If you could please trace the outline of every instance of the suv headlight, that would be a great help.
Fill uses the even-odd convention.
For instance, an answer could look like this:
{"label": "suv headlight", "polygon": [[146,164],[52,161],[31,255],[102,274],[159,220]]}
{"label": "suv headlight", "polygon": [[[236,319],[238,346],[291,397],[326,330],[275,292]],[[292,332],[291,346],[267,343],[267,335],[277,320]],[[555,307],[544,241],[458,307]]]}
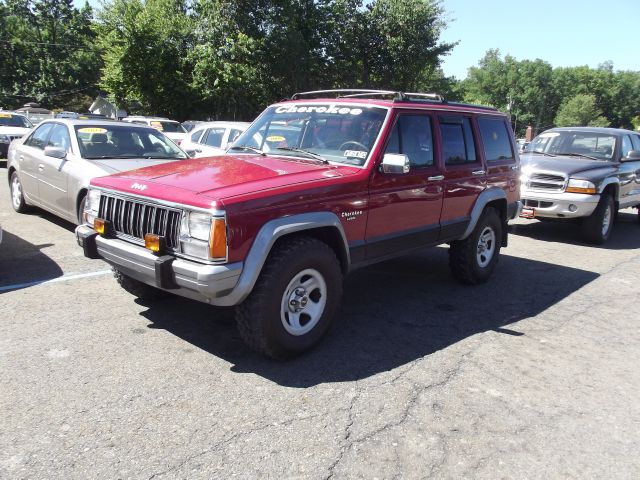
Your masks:
{"label": "suv headlight", "polygon": [[8,135],[0,134],[0,143],[4,143],[8,144],[11,143],[11,139]]}
{"label": "suv headlight", "polygon": [[213,216],[207,213],[193,212],[186,211],[183,215],[180,234],[180,241],[183,253],[187,255],[205,260],[222,261],[226,260],[227,254],[226,221],[224,217]]}
{"label": "suv headlight", "polygon": [[596,194],[597,192],[595,184],[589,181],[583,180],[573,179],[569,179],[567,186],[565,191],[569,193]]}
{"label": "suv headlight", "polygon": [[85,204],[83,215],[84,222],[89,225],[93,227],[95,218],[98,217],[101,194],[100,190],[90,189],[87,194]]}

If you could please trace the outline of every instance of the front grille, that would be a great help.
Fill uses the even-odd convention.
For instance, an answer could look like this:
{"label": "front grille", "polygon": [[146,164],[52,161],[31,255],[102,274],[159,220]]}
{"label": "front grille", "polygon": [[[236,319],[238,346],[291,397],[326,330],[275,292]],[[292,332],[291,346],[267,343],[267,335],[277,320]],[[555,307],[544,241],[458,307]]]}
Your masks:
{"label": "front grille", "polygon": [[181,217],[182,212],[180,210],[141,201],[137,199],[123,198],[102,193],[99,208],[99,217],[109,221],[113,230],[120,236],[125,236],[140,244],[144,244],[144,235],[150,233],[164,237],[166,247],[173,250],[178,249]]}
{"label": "front grille", "polygon": [[526,185],[528,189],[532,189],[550,191],[563,191],[565,187],[565,177],[559,175],[535,173],[529,177]]}
{"label": "front grille", "polygon": [[11,141],[19,139],[23,137],[23,135],[8,135],[8,136],[10,140]]}
{"label": "front grille", "polygon": [[524,206],[528,207],[541,208],[549,208],[553,206],[553,202],[547,201],[541,201],[529,199],[524,199]]}

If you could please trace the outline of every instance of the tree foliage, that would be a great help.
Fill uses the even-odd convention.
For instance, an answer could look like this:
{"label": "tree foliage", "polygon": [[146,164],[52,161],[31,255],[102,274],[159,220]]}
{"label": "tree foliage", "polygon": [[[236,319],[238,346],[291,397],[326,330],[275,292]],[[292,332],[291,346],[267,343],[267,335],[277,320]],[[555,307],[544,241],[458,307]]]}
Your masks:
{"label": "tree foliage", "polygon": [[[479,62],[477,67],[471,67],[467,78],[461,83],[465,100],[492,105],[510,114],[518,134],[523,135],[527,126],[531,124],[537,132],[565,122],[583,122],[587,124],[610,125],[616,127],[631,128],[640,110],[640,72],[614,72],[612,63],[606,62],[595,69],[584,66],[576,67],[552,68],[550,64],[539,59],[519,61],[508,55],[503,58],[498,50],[489,50]],[[585,101],[582,105],[578,99]]]}
{"label": "tree foliage", "polygon": [[562,104],[559,109],[555,119],[555,124],[560,127],[567,126],[590,126],[605,127],[609,126],[608,120],[603,116],[601,111],[597,108],[595,96],[590,94],[577,94]]}
{"label": "tree foliage", "polygon": [[95,45],[95,35],[91,27],[93,12],[88,3],[80,9],[74,8],[72,0],[0,0],[0,63],[2,67],[0,75],[0,102],[7,107],[15,107],[34,100],[51,107],[73,104],[86,107],[86,98],[91,98],[97,91],[96,84],[98,79],[101,60]]}

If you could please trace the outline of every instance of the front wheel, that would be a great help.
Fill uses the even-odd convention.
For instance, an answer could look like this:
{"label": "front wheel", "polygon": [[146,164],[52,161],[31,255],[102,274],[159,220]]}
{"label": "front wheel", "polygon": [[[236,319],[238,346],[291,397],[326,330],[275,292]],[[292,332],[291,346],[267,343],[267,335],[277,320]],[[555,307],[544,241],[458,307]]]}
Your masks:
{"label": "front wheel", "polygon": [[252,292],[243,303],[236,308],[236,319],[241,336],[250,348],[273,358],[280,359],[294,356],[309,350],[323,337],[330,325],[341,298],[343,277],[339,262],[333,250],[325,243],[310,237],[298,237],[286,240],[276,246],[270,255]]}
{"label": "front wheel", "polygon": [[19,213],[24,213],[28,211],[28,207],[24,198],[24,195],[21,183],[17,172],[15,171],[11,174],[10,182],[10,186],[12,205],[15,211]]}
{"label": "front wheel", "polygon": [[449,251],[449,263],[453,276],[460,282],[466,284],[476,284],[486,282],[491,275],[498,261],[501,245],[503,224],[499,214],[495,208],[489,207],[484,211],[472,233],[465,239],[452,242]]}
{"label": "front wheel", "polygon": [[595,244],[603,244],[609,237],[612,230],[615,217],[615,204],[611,195],[603,194],[596,208],[589,217],[584,218],[582,225],[582,230],[584,238],[589,242]]}

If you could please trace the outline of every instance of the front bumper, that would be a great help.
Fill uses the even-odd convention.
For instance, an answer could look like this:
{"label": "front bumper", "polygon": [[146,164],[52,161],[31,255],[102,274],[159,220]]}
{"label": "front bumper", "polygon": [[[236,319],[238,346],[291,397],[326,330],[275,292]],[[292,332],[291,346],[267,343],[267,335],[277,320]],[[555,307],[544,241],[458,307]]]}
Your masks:
{"label": "front bumper", "polygon": [[535,217],[558,218],[573,218],[586,217],[591,215],[595,209],[600,199],[600,194],[588,195],[582,194],[561,192],[557,193],[543,192],[537,192],[521,189],[521,198],[525,211],[528,209],[533,209],[535,213]]}
{"label": "front bumper", "polygon": [[76,228],[77,243],[83,248],[85,256],[89,258],[102,258],[122,273],[146,284],[178,295],[214,305],[230,306],[236,303],[236,296],[232,294],[242,272],[243,262],[221,265],[213,265],[203,264],[167,255],[159,257],[142,247],[114,238],[106,238],[99,235],[89,226],[81,225]]}

